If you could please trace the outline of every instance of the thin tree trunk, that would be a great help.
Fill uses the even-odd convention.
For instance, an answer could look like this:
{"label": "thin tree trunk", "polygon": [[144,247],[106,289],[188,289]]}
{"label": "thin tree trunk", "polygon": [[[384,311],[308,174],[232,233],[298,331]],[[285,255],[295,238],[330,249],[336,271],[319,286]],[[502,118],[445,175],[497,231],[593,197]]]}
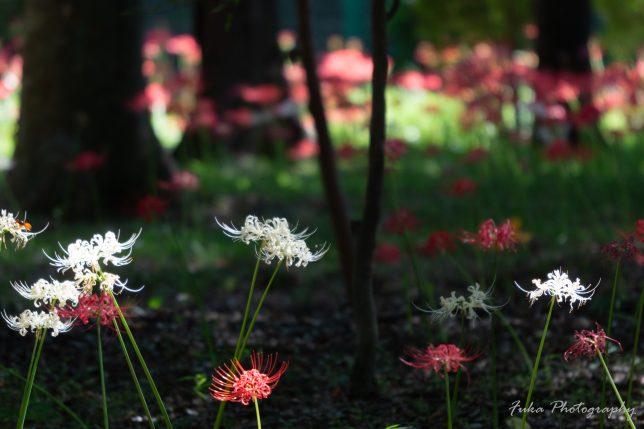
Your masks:
{"label": "thin tree trunk", "polygon": [[347,293],[348,301],[352,301],[351,287],[353,263],[353,248],[350,227],[346,207],[338,179],[334,153],[328,129],[320,88],[320,83],[317,75],[310,18],[309,0],[298,0],[299,39],[303,63],[307,77],[307,84],[309,95],[309,110],[314,118],[319,148],[319,164],[327,203],[330,209],[336,241],[340,257],[341,266]]}
{"label": "thin tree trunk", "polygon": [[380,217],[384,172],[385,119],[386,112],[385,93],[387,74],[387,56],[386,13],[385,0],[372,0],[372,39],[373,47],[372,112],[370,128],[369,162],[368,177],[363,216],[359,232],[355,263],[353,288],[354,296],[353,303],[357,337],[357,346],[351,382],[352,392],[359,395],[373,392],[376,386],[375,377],[375,368],[378,337],[378,327],[372,281],[373,255],[377,230]]}

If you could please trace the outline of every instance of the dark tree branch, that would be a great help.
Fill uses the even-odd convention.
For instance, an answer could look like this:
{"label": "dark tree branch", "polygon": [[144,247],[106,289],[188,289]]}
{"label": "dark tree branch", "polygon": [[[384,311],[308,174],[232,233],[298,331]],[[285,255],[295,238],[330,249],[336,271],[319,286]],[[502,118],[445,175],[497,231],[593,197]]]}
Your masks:
{"label": "dark tree branch", "polygon": [[319,79],[317,75],[310,19],[309,0],[297,0],[299,28],[298,34],[303,64],[306,72],[309,97],[309,109],[314,119],[320,152],[318,157],[326,199],[330,209],[336,240],[340,256],[340,261],[349,301],[352,299],[351,288],[353,261],[353,249],[351,235],[347,213],[343,197],[340,188],[338,179],[334,153],[329,133],[321,95]]}
{"label": "dark tree branch", "polygon": [[373,255],[380,214],[383,189],[384,170],[385,118],[386,113],[385,94],[388,66],[387,58],[386,11],[385,0],[372,0],[372,38],[373,46],[372,109],[370,134],[368,177],[363,216],[358,238],[353,284],[354,294],[354,313],[357,336],[357,346],[352,377],[352,392],[358,395],[372,393],[375,389],[375,366],[378,338],[377,320],[372,281]]}

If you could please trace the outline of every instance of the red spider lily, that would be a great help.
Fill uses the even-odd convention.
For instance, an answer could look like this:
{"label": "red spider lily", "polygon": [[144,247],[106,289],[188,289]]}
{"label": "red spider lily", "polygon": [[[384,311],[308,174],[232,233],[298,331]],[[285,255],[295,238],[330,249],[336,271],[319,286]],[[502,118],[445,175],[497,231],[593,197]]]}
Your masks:
{"label": "red spider lily", "polygon": [[462,197],[471,194],[475,192],[477,188],[477,183],[468,178],[464,178],[458,180],[453,183],[450,189],[450,193],[455,196]]}
{"label": "red spider lily", "polygon": [[606,345],[606,340],[612,341],[622,349],[620,342],[607,336],[605,332],[600,325],[596,323],[596,331],[586,330],[576,331],[575,334],[576,341],[564,354],[564,359],[567,361],[583,356],[596,356],[597,352],[604,353]]}
{"label": "red spider lily", "polygon": [[201,49],[194,37],[188,34],[181,34],[171,37],[166,43],[166,49],[169,53],[183,57],[189,64],[199,64],[202,57]]}
{"label": "red spider lily", "polygon": [[632,235],[626,235],[624,234],[622,242],[615,241],[601,247],[601,252],[606,255],[610,258],[614,260],[624,260],[635,259],[636,255],[638,255],[639,251],[634,242],[636,238]]}
{"label": "red spider lily", "polygon": [[399,139],[390,139],[386,141],[384,150],[386,158],[391,162],[395,162],[396,161],[403,156],[408,152],[408,145],[403,141]]}
{"label": "red spider lily", "polygon": [[635,234],[638,239],[640,242],[644,242],[644,219],[641,219],[636,221]]}
{"label": "red spider lily", "polygon": [[500,251],[507,250],[514,250],[518,241],[518,230],[509,218],[498,228],[493,219],[486,219],[480,226],[476,234],[466,231],[462,231],[460,239],[463,243],[476,245],[485,250],[495,249]]}
{"label": "red spider lily", "polygon": [[384,225],[385,230],[390,233],[401,235],[408,231],[412,231],[416,229],[418,223],[416,218],[410,210],[405,208],[402,208],[395,212],[385,220]]}
{"label": "red spider lily", "polygon": [[409,358],[400,357],[399,359],[405,364],[414,368],[422,369],[426,372],[434,372],[442,375],[445,372],[451,372],[456,373],[459,369],[464,368],[463,363],[476,359],[478,355],[468,356],[464,350],[452,344],[441,344],[437,346],[430,345],[426,348],[422,350],[414,348],[409,348],[406,352]]}
{"label": "red spider lily", "polygon": [[450,252],[455,250],[455,244],[452,235],[448,231],[444,231],[436,231],[430,234],[427,238],[424,244],[421,249],[421,251],[431,257],[433,257],[439,252],[444,252],[442,251]]}
{"label": "red spider lily", "polygon": [[212,379],[210,390],[211,396],[215,399],[221,401],[239,402],[246,406],[255,399],[264,399],[268,397],[276,386],[280,378],[285,372],[288,366],[288,362],[282,362],[280,368],[275,371],[277,360],[277,354],[268,356],[266,362],[262,353],[251,352],[251,369],[245,370],[237,359],[233,359],[230,364],[225,364],[216,369]]}
{"label": "red spider lily", "polygon": [[85,172],[94,171],[98,169],[103,165],[105,160],[105,156],[97,153],[93,151],[85,151],[80,153],[70,162],[66,164],[66,170],[74,172]]}
{"label": "red spider lily", "polygon": [[107,294],[96,295],[95,293],[90,295],[85,295],[80,297],[77,306],[59,309],[58,312],[59,316],[65,318],[77,318],[85,325],[89,324],[91,319],[104,326],[113,326],[113,321],[119,316],[118,311],[111,296]]}
{"label": "red spider lily", "polygon": [[545,152],[545,155],[548,160],[553,161],[567,160],[572,158],[574,153],[572,148],[568,142],[564,140],[555,140],[548,146]]}
{"label": "red spider lily", "polygon": [[585,126],[594,124],[600,118],[601,112],[592,102],[581,107],[578,111],[574,113],[571,119],[572,123],[578,126]]}
{"label": "red spider lily", "polygon": [[387,264],[394,264],[399,262],[401,258],[401,253],[397,246],[390,244],[384,243],[377,246],[375,250],[374,257],[376,261]]}
{"label": "red spider lily", "polygon": [[164,213],[167,209],[169,205],[168,201],[164,199],[157,196],[151,195],[147,195],[140,198],[136,206],[136,216],[147,221],[150,221],[158,217]]}
{"label": "red spider lily", "polygon": [[361,83],[371,80],[373,67],[372,61],[368,56],[356,49],[342,49],[326,53],[323,57],[318,67],[318,74],[322,80],[341,81],[355,83]]}
{"label": "red spider lily", "polygon": [[354,146],[348,143],[345,143],[341,145],[341,146],[337,148],[336,153],[337,157],[341,159],[350,159],[352,158],[359,153],[360,153],[360,150]]}

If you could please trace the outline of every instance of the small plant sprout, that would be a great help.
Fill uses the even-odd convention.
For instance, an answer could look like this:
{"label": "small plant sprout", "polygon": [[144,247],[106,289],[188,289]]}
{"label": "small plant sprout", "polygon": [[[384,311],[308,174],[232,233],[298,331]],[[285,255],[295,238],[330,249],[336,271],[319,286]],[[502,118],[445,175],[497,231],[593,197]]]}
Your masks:
{"label": "small plant sprout", "polygon": [[422,369],[427,374],[433,372],[438,374],[445,379],[445,393],[448,418],[448,429],[452,429],[453,419],[450,398],[449,377],[449,373],[458,373],[461,368],[465,369],[463,363],[477,359],[478,355],[468,356],[465,351],[453,344],[441,344],[436,346],[430,345],[422,350],[411,348],[406,351],[408,357],[401,357],[400,360],[405,364],[414,368]]}
{"label": "small plant sprout", "polygon": [[268,398],[287,369],[289,363],[283,362],[277,370],[277,354],[269,355],[265,360],[262,353],[253,352],[250,357],[251,361],[251,369],[244,369],[237,358],[233,358],[230,364],[225,364],[215,370],[215,375],[212,376],[211,394],[214,399],[224,402],[238,402],[244,405],[249,405],[252,400],[255,406],[258,429],[261,429],[261,423],[258,400]]}
{"label": "small plant sprout", "polygon": [[606,332],[602,329],[600,325],[596,323],[596,331],[586,330],[576,331],[574,336],[576,341],[564,354],[564,360],[569,361],[581,357],[591,357],[598,356],[602,365],[605,374],[610,383],[624,413],[626,420],[631,428],[635,429],[630,413],[621,397],[603,357],[606,347],[607,341],[611,341],[618,345],[621,350],[621,344],[616,340],[607,336]]}
{"label": "small plant sprout", "polygon": [[51,261],[51,265],[57,268],[59,272],[65,273],[71,270],[74,276],[73,284],[81,293],[74,304],[63,307],[59,311],[63,316],[76,318],[86,325],[93,319],[96,323],[97,333],[99,365],[102,392],[103,424],[104,428],[109,428],[103,360],[101,326],[114,327],[140,401],[145,412],[150,427],[154,427],[153,420],[120,331],[119,322],[125,331],[137,357],[163,416],[166,427],[173,428],[168,414],[143,357],[132,334],[116,296],[124,291],[137,292],[142,289],[131,289],[126,286],[127,281],[121,279],[119,275],[106,271],[108,266],[119,267],[132,263],[132,249],[141,232],[134,234],[122,243],[118,234],[108,231],[104,235],[96,234],[89,240],[78,239],[65,248],[61,246],[62,254],[55,253],[54,257],[47,256]]}
{"label": "small plant sprout", "polygon": [[20,220],[13,214],[3,209],[0,212],[0,245],[6,246],[7,238],[12,243],[13,243],[16,249],[24,248],[29,240],[46,229],[46,227],[40,231],[32,232],[32,225],[25,220]]}
{"label": "small plant sprout", "polygon": [[530,305],[532,305],[542,296],[551,296],[548,314],[543,330],[536,358],[533,366],[529,388],[522,418],[521,429],[525,427],[530,402],[537,375],[540,359],[543,349],[547,332],[555,302],[559,303],[566,302],[570,303],[571,313],[574,308],[574,304],[577,303],[578,307],[588,302],[592,297],[597,287],[583,286],[578,277],[574,282],[569,278],[567,273],[563,272],[559,269],[547,274],[547,279],[544,283],[539,279],[531,280],[536,289],[529,291],[522,288],[516,281],[515,284],[521,291],[525,292],[530,300]]}
{"label": "small plant sprout", "polygon": [[[257,257],[240,331],[232,360],[239,360],[243,354],[264,301],[273,282],[281,266],[292,267],[305,267],[311,262],[317,261],[329,250],[325,244],[318,250],[314,252],[310,250],[305,240],[312,235],[307,229],[297,232],[295,227],[291,227],[286,219],[276,217],[266,220],[261,220],[253,215],[248,215],[245,219],[243,226],[239,229],[232,225],[225,224],[216,219],[216,223],[221,227],[225,235],[236,241],[240,241],[246,244],[256,243],[256,253]],[[276,258],[277,263],[249,323],[250,308],[261,261],[270,265]],[[221,402],[214,425],[215,429],[221,426],[226,401]]]}

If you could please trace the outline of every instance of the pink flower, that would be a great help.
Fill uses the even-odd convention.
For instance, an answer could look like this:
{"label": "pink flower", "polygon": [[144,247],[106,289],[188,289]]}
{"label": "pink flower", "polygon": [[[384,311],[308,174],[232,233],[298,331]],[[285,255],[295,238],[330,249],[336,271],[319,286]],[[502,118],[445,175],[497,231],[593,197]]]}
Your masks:
{"label": "pink flower", "polygon": [[408,358],[400,357],[400,360],[405,364],[414,368],[423,369],[426,373],[433,372],[440,374],[447,372],[458,372],[459,369],[465,368],[462,363],[472,361],[479,356],[467,356],[464,350],[452,344],[442,344],[435,346],[430,344],[426,349],[422,350],[411,348],[406,351]]}
{"label": "pink flower", "polygon": [[384,227],[387,232],[400,235],[407,231],[412,231],[416,229],[418,223],[416,218],[410,210],[405,208],[402,208],[387,218],[384,223]]}
{"label": "pink flower", "polygon": [[84,295],[79,298],[77,306],[64,308],[58,310],[59,316],[63,318],[77,318],[85,325],[89,324],[91,319],[104,326],[113,326],[113,322],[119,315],[118,311],[111,296],[107,294],[96,295],[95,293],[90,295]]}
{"label": "pink flower", "polygon": [[93,151],[85,151],[80,153],[70,162],[66,164],[66,170],[74,172],[87,172],[96,170],[100,168],[103,164],[105,160],[104,154],[103,156]]}
{"label": "pink flower", "polygon": [[277,360],[277,354],[269,356],[265,363],[263,354],[252,352],[251,357],[251,369],[245,370],[237,359],[233,359],[230,364],[225,364],[216,369],[212,379],[210,390],[211,396],[215,399],[221,401],[239,402],[245,405],[256,399],[266,399],[278,383],[280,378],[285,372],[288,366],[288,362],[282,362],[280,368],[275,371]]}
{"label": "pink flower", "polygon": [[377,246],[375,250],[374,257],[376,261],[387,264],[394,264],[399,262],[401,258],[401,253],[397,246],[390,244],[384,243]]}
{"label": "pink flower", "polygon": [[373,67],[371,59],[363,53],[354,49],[342,49],[326,53],[323,57],[318,67],[318,73],[321,79],[325,80],[340,81],[355,83],[361,83],[371,80]]}
{"label": "pink flower", "polygon": [[271,84],[263,84],[254,86],[248,85],[243,85],[238,89],[241,99],[248,103],[262,105],[268,105],[278,103],[282,98],[283,94],[282,90],[279,86]]}
{"label": "pink flower", "polygon": [[193,36],[186,34],[182,34],[171,37],[166,43],[166,49],[169,53],[181,56],[190,64],[198,64],[201,60],[202,55],[200,46]]}
{"label": "pink flower", "polygon": [[636,221],[636,225],[635,234],[637,238],[638,238],[640,242],[644,242],[644,219],[641,219]]}
{"label": "pink flower", "polygon": [[172,192],[189,191],[193,191],[199,188],[199,179],[192,173],[186,170],[181,170],[173,173],[170,181],[163,181],[159,182],[159,187],[160,189]]}
{"label": "pink flower", "polygon": [[403,141],[399,139],[390,139],[386,141],[384,151],[385,149],[385,155],[388,160],[392,162],[396,161],[408,152],[408,145]]}
{"label": "pink flower", "polygon": [[458,180],[453,183],[450,189],[450,193],[455,196],[462,197],[473,193],[476,191],[477,187],[476,183],[470,179],[466,178],[463,178]]}
{"label": "pink flower", "polygon": [[598,353],[604,353],[606,345],[606,340],[612,341],[622,349],[621,344],[616,340],[607,336],[605,332],[600,325],[596,323],[596,331],[583,330],[575,332],[576,341],[564,354],[564,358],[566,361],[577,358],[581,356],[588,356],[593,357]]}
{"label": "pink flower", "polygon": [[451,234],[447,231],[435,231],[428,236],[427,239],[422,248],[422,252],[426,254],[431,257],[433,257],[439,252],[444,252],[442,251],[450,252],[455,249],[455,244]]}
{"label": "pink flower", "polygon": [[509,218],[498,228],[493,219],[486,219],[480,226],[476,234],[466,231],[462,231],[460,239],[463,243],[472,244],[486,250],[492,249],[501,251],[506,250],[514,250],[518,241],[518,231]]}
{"label": "pink flower", "polygon": [[305,138],[297,142],[293,147],[289,148],[288,153],[289,159],[294,160],[298,160],[311,158],[315,156],[319,153],[319,146],[316,141],[309,139]]}

